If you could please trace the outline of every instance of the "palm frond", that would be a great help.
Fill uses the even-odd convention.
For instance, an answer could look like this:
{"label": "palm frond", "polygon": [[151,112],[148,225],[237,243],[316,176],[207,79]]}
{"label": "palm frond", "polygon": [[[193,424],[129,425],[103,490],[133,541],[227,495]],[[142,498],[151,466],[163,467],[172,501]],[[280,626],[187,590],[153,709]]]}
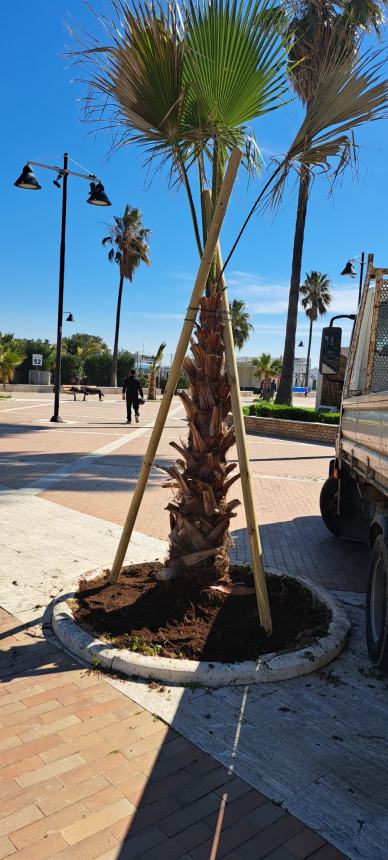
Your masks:
{"label": "palm frond", "polygon": [[337,159],[337,163],[332,175],[336,180],[346,165],[356,163],[357,147],[354,138],[354,130],[367,122],[376,121],[386,116],[388,101],[388,80],[381,77],[387,54],[383,49],[370,49],[351,66],[348,57],[341,51],[330,52],[322,71],[320,81],[315,93],[307,108],[303,121],[286,155],[279,166],[278,175],[271,191],[271,202],[277,204],[281,198],[285,182],[291,168],[303,165],[310,170],[316,167],[327,172],[331,169],[331,159]]}
{"label": "palm frond", "polygon": [[[114,130],[118,147],[131,141],[143,145],[148,158],[170,163],[171,170],[182,180],[181,161],[190,166],[206,148],[210,138],[217,137],[223,149],[238,145],[244,148],[249,134],[245,126],[258,116],[275,109],[284,103],[288,89],[287,70],[289,38],[284,28],[284,14],[273,0],[250,0],[245,4],[236,0],[218,0],[184,4],[149,4],[144,0],[129,4],[123,0],[112,0],[113,16],[109,19],[96,15],[104,29],[105,43],[73,31],[80,50],[72,53],[87,77],[88,93],[85,101],[87,118]],[[259,159],[252,146],[247,149],[251,165]]]}

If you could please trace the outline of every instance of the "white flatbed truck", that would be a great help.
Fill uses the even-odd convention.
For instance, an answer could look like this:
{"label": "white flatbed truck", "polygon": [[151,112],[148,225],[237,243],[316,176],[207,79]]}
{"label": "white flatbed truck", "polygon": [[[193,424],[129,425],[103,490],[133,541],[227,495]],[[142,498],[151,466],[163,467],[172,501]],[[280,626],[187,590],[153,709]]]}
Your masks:
{"label": "white flatbed truck", "polygon": [[[339,537],[370,544],[370,562],[366,606],[366,630],[369,655],[375,665],[388,670],[388,268],[375,268],[373,255],[369,255],[364,285],[354,326],[345,374],[335,458],[330,464],[329,476],[322,489],[320,501],[322,518],[329,529]],[[331,326],[323,330],[320,363],[320,373],[334,374],[338,371],[342,329]]]}

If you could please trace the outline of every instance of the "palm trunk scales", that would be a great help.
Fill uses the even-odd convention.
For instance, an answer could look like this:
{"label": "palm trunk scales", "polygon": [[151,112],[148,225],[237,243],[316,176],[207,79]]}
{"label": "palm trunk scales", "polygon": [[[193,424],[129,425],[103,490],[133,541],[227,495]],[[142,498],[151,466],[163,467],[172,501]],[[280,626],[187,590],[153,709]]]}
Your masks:
{"label": "palm trunk scales", "polygon": [[276,399],[276,403],[292,405],[292,387],[295,353],[295,342],[297,321],[303,246],[308,200],[310,177],[308,169],[302,165],[301,170],[294,242],[288,312],[286,327],[286,334],[282,370]]}
{"label": "palm trunk scales", "polygon": [[124,277],[122,274],[120,277],[116,313],[115,331],[114,344],[112,360],[111,377],[111,386],[116,387],[117,385],[117,375],[118,353],[120,322]]}
{"label": "palm trunk scales", "polygon": [[[238,500],[226,501],[226,493],[240,475],[231,475],[236,464],[226,462],[226,454],[235,441],[234,428],[226,429],[226,419],[231,403],[230,381],[233,386],[234,421],[238,432],[238,449],[243,455],[243,491],[261,623],[269,635],[272,628],[257,525],[255,517],[237,375],[231,326],[228,316],[228,304],[225,292],[199,298],[200,274],[202,270],[202,292],[210,269],[209,258],[216,250],[223,213],[218,228],[214,225],[222,210],[224,194],[228,200],[234,177],[229,188],[231,175],[236,173],[241,154],[233,166],[233,155],[226,174],[208,238],[190,305],[190,310],[199,299],[200,322],[191,341],[193,359],[185,357],[184,336],[193,325],[194,317],[186,318],[166,389],[129,511],[111,574],[111,582],[117,581],[173,394],[182,364],[190,378],[191,396],[185,393],[181,397],[188,418],[189,434],[187,442],[171,443],[180,456],[175,465],[166,470],[172,479],[167,486],[172,486],[176,492],[175,499],[168,506],[171,524],[169,566],[177,572],[186,572],[191,576],[199,575],[203,584],[228,579],[229,562],[228,553],[231,544],[229,528]],[[228,351],[229,382],[225,367],[225,346]],[[224,345],[224,321],[228,330]]]}
{"label": "palm trunk scales", "polygon": [[200,581],[209,583],[228,579],[229,561],[228,553],[231,543],[229,528],[238,500],[226,501],[227,491],[240,475],[230,475],[236,467],[235,463],[227,464],[226,455],[235,442],[234,429],[226,430],[226,420],[230,407],[230,388],[225,369],[221,293],[210,296],[201,298],[199,323],[196,327],[195,335],[191,342],[192,358],[185,357],[183,367],[188,375],[190,383],[190,395],[184,391],[180,396],[188,418],[189,430],[188,440],[179,445],[175,442],[170,443],[179,453],[180,457],[174,465],[167,470],[173,480],[166,485],[176,489],[176,498],[169,505],[171,531],[170,536],[169,566],[177,571],[200,577]]}

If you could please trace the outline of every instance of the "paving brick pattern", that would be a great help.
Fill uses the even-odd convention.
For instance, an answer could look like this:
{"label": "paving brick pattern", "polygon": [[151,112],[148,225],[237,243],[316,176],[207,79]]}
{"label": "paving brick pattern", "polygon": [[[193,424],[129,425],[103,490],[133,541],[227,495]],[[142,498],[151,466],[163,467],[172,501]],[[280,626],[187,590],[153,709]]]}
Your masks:
{"label": "paving brick pattern", "polygon": [[[68,423],[54,426],[47,423],[52,407],[52,399],[40,394],[0,404],[2,427],[0,434],[0,485],[16,489],[23,488],[54,472],[58,473],[40,493],[43,499],[119,524],[124,522],[151,430],[143,427],[155,419],[158,403],[146,403],[141,412],[142,436],[137,435],[137,425],[129,427],[125,424],[124,406],[119,397],[108,396],[102,404],[92,401],[74,403],[63,396],[61,412]],[[341,543],[329,533],[321,521],[319,509],[319,493],[327,474],[334,447],[253,436],[248,436],[248,448],[252,472],[257,518],[261,528],[265,562],[267,566],[307,576],[326,587],[361,592],[365,590],[368,563],[366,550],[358,544]],[[151,537],[167,539],[169,522],[165,508],[171,493],[162,486],[166,476],[156,466],[152,472],[135,528]],[[168,442],[186,435],[187,429],[183,410],[173,415],[180,402],[175,397],[155,462],[166,465],[174,454]],[[241,505],[232,524],[236,561],[246,561],[249,556],[243,509]],[[110,444],[119,445],[112,452],[85,458],[88,454]],[[233,488],[233,495],[241,500],[241,491],[238,481]],[[63,468],[71,467],[70,473],[60,476]],[[236,460],[236,451],[231,451],[231,458]]]}
{"label": "paving brick pattern", "polygon": [[39,635],[39,628],[21,624],[13,616],[0,609],[0,858],[14,855],[19,860],[98,858],[106,860],[137,858],[144,860],[257,860],[264,857],[268,860],[341,860],[344,856],[319,836],[196,747],[108,683],[99,673],[83,670]]}

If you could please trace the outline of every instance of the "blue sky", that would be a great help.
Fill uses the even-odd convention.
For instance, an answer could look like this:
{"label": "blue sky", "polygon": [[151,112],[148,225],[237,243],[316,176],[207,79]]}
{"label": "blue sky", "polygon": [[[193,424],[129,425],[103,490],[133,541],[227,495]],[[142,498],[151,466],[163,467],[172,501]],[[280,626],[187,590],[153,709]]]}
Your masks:
{"label": "blue sky", "polygon": [[[70,43],[65,22],[77,21],[89,31],[96,32],[96,23],[81,0],[27,0],[2,5],[3,132],[0,138],[1,187],[0,329],[14,331],[17,336],[55,339],[61,194],[52,184],[53,173],[36,170],[43,190],[35,193],[18,190],[12,185],[27,159],[59,164],[64,150],[89,171],[101,176],[113,206],[108,210],[86,205],[88,183],[75,179],[69,181],[65,308],[74,314],[76,326],[64,325],[64,335],[76,330],[99,334],[112,346],[118,274],[116,267],[108,264],[101,242],[111,217],[122,212],[126,203],[141,208],[145,225],[151,229],[151,266],[139,268],[132,285],[125,285],[120,347],[153,353],[162,339],[167,341],[167,356],[173,353],[198,263],[185,193],[168,190],[167,176],[161,171],[149,175],[142,165],[142,153],[130,146],[109,158],[110,134],[97,132],[81,121],[83,87],[73,81],[78,72],[63,56]],[[363,128],[356,134],[360,149],[360,173],[355,180],[349,172],[332,198],[324,179],[317,179],[310,201],[302,272],[318,268],[332,279],[334,298],[331,313],[349,313],[356,309],[357,282],[339,277],[346,260],[364,250],[374,252],[377,265],[388,266],[386,199],[387,187],[387,121]],[[290,185],[281,210],[274,217],[267,214],[252,220],[226,274],[231,296],[244,300],[251,314],[255,332],[242,354],[257,355],[264,351],[280,356],[283,347],[295,211],[295,185]],[[255,132],[264,157],[283,152],[298,127],[301,109],[294,103],[256,123]],[[265,177],[248,185],[241,170],[221,237],[224,258]],[[307,321],[301,309],[297,337],[307,342]],[[312,355],[313,365],[318,359],[321,323],[316,325]],[[107,12],[111,6],[108,0],[93,0],[97,9]]]}

